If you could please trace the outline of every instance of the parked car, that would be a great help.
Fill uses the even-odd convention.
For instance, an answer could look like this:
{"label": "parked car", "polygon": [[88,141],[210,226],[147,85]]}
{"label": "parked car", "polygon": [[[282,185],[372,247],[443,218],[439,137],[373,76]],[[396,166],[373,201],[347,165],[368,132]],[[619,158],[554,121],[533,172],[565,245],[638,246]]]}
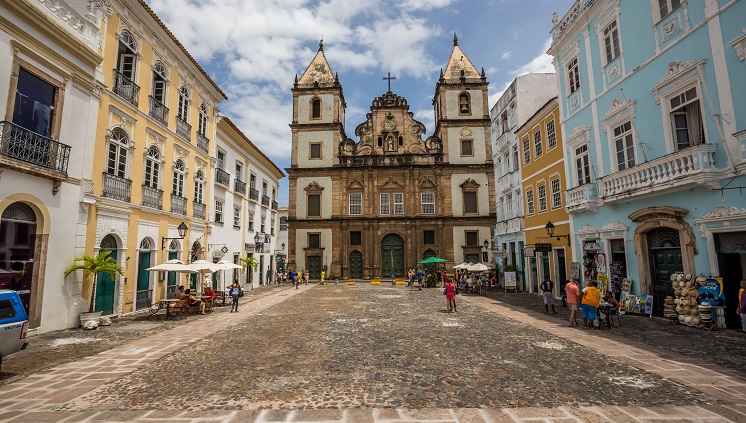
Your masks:
{"label": "parked car", "polygon": [[0,367],[4,358],[11,354],[25,349],[29,345],[26,341],[28,328],[28,317],[19,295],[16,291],[2,289],[0,292]]}

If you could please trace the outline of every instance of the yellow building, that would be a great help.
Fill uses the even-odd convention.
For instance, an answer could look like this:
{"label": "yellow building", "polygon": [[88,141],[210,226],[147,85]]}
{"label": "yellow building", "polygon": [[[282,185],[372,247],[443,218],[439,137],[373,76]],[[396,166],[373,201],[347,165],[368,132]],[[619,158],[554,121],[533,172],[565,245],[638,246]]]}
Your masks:
{"label": "yellow building", "polygon": [[[163,298],[186,280],[176,275],[144,270],[165,260],[177,258],[185,262],[203,258],[207,247],[208,221],[207,205],[210,195],[216,127],[217,106],[226,96],[143,0],[111,0],[108,4],[100,26],[103,39],[102,52],[104,59],[101,69],[104,79],[92,158],[91,181],[83,181],[86,193],[82,202],[89,205],[85,252],[90,255],[109,249],[124,269],[124,275],[112,281],[108,275],[99,275],[95,297],[95,309],[106,315],[126,313],[147,307],[150,302]],[[178,229],[182,222],[188,227],[184,237],[180,237]]]}
{"label": "yellow building", "polygon": [[[556,96],[544,105],[523,125],[516,132],[519,141],[522,183],[525,203],[526,271],[529,292],[540,292],[539,285],[547,274],[554,283],[554,295],[560,297],[560,292],[569,276],[572,257],[569,240],[569,218],[564,206],[564,194],[566,182],[559,107]],[[553,226],[553,236],[549,236],[548,226]]]}

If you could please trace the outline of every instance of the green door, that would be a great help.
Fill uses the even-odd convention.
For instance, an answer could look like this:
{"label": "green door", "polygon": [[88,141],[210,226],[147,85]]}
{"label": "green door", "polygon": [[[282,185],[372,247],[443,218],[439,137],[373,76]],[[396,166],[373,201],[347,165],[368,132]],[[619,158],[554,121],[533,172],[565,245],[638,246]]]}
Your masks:
{"label": "green door", "polygon": [[[322,256],[308,256],[307,259],[309,275],[309,278],[320,279],[322,267]],[[301,269],[295,270],[300,273]],[[325,276],[328,278],[328,275]]]}
{"label": "green door", "polygon": [[137,280],[136,311],[147,307],[152,301],[150,285],[150,272],[145,270],[151,266],[150,262],[151,252],[152,251],[147,250],[143,251],[140,251],[139,256]]}
{"label": "green door", "polygon": [[[97,276],[95,302],[95,306],[94,311],[101,311],[103,315],[109,315],[113,314],[113,310],[115,287],[115,280],[107,273],[99,273]],[[109,249],[110,253],[109,257],[117,261],[117,249]],[[105,249],[101,249],[101,251],[108,251]]]}
{"label": "green door", "polygon": [[[177,272],[167,272],[167,294],[169,297],[175,294],[177,290]],[[178,251],[168,251],[168,260],[176,259],[178,255]]]}
{"label": "green door", "polygon": [[381,276],[385,278],[405,277],[404,252],[404,240],[398,235],[394,234],[390,234],[383,237],[381,248]]}
{"label": "green door", "polygon": [[657,248],[651,249],[651,254],[653,263],[652,276],[653,313],[655,316],[663,316],[663,301],[668,295],[673,296],[673,290],[670,279],[671,274],[683,272],[683,266],[681,250],[678,246],[674,248]]}
{"label": "green door", "polygon": [[361,252],[357,251],[350,252],[349,262],[349,266],[350,278],[355,279],[361,279],[363,276],[363,257]]}

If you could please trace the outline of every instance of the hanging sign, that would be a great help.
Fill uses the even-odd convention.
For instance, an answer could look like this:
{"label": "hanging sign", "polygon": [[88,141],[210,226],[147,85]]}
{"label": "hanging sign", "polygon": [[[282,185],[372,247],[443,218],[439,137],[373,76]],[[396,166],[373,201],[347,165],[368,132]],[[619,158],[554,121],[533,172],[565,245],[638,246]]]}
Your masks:
{"label": "hanging sign", "polygon": [[701,305],[720,306],[726,306],[725,301],[723,285],[723,279],[721,278],[707,277],[705,282],[699,282],[698,291],[699,302]]}
{"label": "hanging sign", "polygon": [[539,243],[535,244],[534,249],[537,252],[551,252],[552,250],[552,245],[549,243]]}
{"label": "hanging sign", "polygon": [[580,263],[578,262],[572,262],[570,268],[570,278],[573,279],[577,279],[579,280],[580,267]]}

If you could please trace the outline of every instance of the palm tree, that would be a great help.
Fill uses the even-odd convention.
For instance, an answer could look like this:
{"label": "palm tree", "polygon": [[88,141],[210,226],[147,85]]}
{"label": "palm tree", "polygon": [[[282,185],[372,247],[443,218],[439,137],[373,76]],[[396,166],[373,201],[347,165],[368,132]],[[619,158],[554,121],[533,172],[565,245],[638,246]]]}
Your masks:
{"label": "palm tree", "polygon": [[246,258],[242,258],[238,259],[247,267],[247,273],[249,277],[249,284],[251,285],[251,289],[253,289],[253,272],[249,272],[248,269],[250,266],[254,271],[259,265],[259,263],[255,258],[251,257],[244,257]]}
{"label": "palm tree", "polygon": [[65,277],[69,276],[73,271],[82,270],[87,273],[88,279],[92,279],[91,292],[91,296],[89,302],[89,313],[93,313],[93,305],[94,301],[97,276],[100,273],[108,273],[114,279],[117,273],[123,276],[123,270],[113,257],[109,257],[111,251],[107,250],[103,250],[95,257],[84,255],[75,258],[73,263],[64,270]]}

